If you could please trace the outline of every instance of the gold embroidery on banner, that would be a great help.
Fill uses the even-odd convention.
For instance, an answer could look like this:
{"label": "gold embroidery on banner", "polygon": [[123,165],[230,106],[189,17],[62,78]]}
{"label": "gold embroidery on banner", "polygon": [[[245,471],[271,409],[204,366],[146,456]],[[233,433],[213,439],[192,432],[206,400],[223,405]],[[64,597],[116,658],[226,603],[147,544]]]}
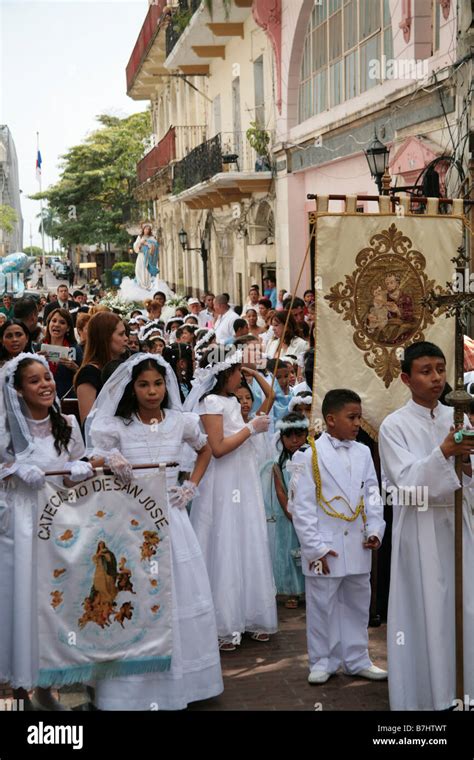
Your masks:
{"label": "gold embroidery on banner", "polygon": [[422,253],[412,248],[412,241],[392,224],[389,228],[374,235],[369,240],[370,246],[359,251],[355,259],[356,269],[349,275],[345,275],[345,283],[339,282],[330,288],[330,295],[324,295],[330,307],[354,327],[353,340],[358,349],[364,352],[364,361],[383,381],[387,389],[400,372],[399,348],[424,339],[424,331],[445,309],[441,308],[432,313],[422,305],[422,300],[432,290],[438,293],[447,292],[435,284],[435,280],[429,280],[425,272],[426,260]]}

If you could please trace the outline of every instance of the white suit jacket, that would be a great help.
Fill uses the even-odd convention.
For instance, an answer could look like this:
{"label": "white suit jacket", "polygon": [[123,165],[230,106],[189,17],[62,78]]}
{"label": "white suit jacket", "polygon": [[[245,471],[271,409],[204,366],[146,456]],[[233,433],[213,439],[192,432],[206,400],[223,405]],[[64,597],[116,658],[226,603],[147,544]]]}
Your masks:
{"label": "white suit jacket", "polygon": [[[316,502],[316,487],[313,475],[311,448],[296,453],[288,467],[292,469],[292,477],[289,488],[289,506],[302,551],[302,568],[305,575],[313,577],[314,571],[309,569],[309,563],[321,558],[332,548],[339,556],[328,558],[330,577],[339,577],[370,572],[372,551],[363,547],[365,536],[377,536],[382,542],[385,526],[383,515],[383,507],[376,475],[370,451],[366,445],[353,441],[347,450],[350,458],[351,472],[346,470],[327,433],[323,433],[316,443],[323,495],[328,502],[337,495],[345,497],[354,511],[363,495],[367,520],[365,533],[362,515],[352,522],[328,516]],[[332,505],[338,513],[351,514],[348,505],[336,500]]]}

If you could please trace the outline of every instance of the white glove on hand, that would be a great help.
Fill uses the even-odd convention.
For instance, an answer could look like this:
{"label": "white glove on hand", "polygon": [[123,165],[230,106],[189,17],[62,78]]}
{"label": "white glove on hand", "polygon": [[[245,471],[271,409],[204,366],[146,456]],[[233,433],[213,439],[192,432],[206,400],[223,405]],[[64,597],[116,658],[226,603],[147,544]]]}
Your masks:
{"label": "white glove on hand", "polygon": [[79,460],[71,463],[70,466],[70,474],[69,479],[74,482],[79,482],[94,476],[94,471],[92,465],[88,462]]}
{"label": "white glove on hand", "polygon": [[26,484],[38,489],[44,485],[45,481],[45,473],[38,467],[34,465],[22,464],[16,468],[15,474]]}
{"label": "white glove on hand", "polygon": [[251,435],[252,435],[268,431],[270,423],[270,417],[267,415],[262,415],[257,417],[256,417],[247,424],[247,426],[250,431]]}
{"label": "white glove on hand", "polygon": [[19,466],[17,462],[14,461],[10,463],[2,463],[0,470],[0,481],[1,481],[8,477],[16,472]]}
{"label": "white glove on hand", "polygon": [[113,449],[105,461],[105,463],[116,477],[120,480],[123,485],[128,485],[133,478],[133,470],[131,465],[128,461],[117,449]]}
{"label": "white glove on hand", "polygon": [[171,506],[181,509],[185,508],[190,501],[198,494],[198,488],[193,482],[186,480],[182,486],[174,486],[169,489],[169,501]]}

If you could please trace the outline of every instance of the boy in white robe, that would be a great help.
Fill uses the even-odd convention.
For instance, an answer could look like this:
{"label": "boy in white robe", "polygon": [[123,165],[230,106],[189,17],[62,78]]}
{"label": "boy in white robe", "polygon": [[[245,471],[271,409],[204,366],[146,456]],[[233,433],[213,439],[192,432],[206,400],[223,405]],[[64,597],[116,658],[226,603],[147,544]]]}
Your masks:
{"label": "boy in white robe", "polygon": [[372,664],[369,656],[367,627],[369,618],[371,551],[380,547],[384,532],[383,508],[376,475],[369,448],[355,440],[359,430],[362,412],[360,397],[351,390],[339,389],[327,392],[321,408],[328,430],[315,442],[315,449],[309,447],[294,455],[289,507],[301,547],[306,596],[307,634],[310,673],[307,680],[312,684],[324,684],[341,666],[346,674],[376,680],[386,679],[387,672]]}
{"label": "boy in white robe", "polygon": [[[388,503],[393,505],[391,576],[387,628],[387,641],[390,703],[392,710],[441,710],[450,708],[455,697],[454,492],[460,485],[455,469],[454,456],[458,452],[463,455],[464,482],[469,487],[471,472],[470,455],[474,449],[467,440],[457,444],[454,439],[453,409],[438,402],[446,383],[446,361],[441,349],[432,343],[420,342],[407,347],[402,364],[401,380],[411,391],[412,399],[402,408],[387,416],[379,430],[379,447]],[[474,575],[474,548],[471,510],[467,500],[471,495],[466,487],[463,510],[464,598],[464,689],[466,694],[474,695],[474,598],[472,582]]]}

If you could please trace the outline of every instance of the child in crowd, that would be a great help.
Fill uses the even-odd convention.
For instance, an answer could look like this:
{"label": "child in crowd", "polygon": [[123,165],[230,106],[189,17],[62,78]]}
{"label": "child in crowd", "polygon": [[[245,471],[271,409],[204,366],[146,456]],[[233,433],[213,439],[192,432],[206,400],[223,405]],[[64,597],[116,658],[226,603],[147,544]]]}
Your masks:
{"label": "child in crowd", "polygon": [[[39,688],[39,657],[38,653],[39,625],[37,611],[37,598],[36,517],[38,508],[36,491],[45,484],[45,472],[63,470],[70,472],[68,477],[55,479],[58,486],[71,487],[94,474],[90,463],[81,460],[85,450],[79,426],[74,415],[63,415],[60,411],[54,379],[47,362],[43,357],[22,353],[7,364],[2,377],[8,430],[15,459],[12,469],[15,488],[8,489],[7,501],[11,506],[11,537],[10,551],[2,551],[0,558],[0,576],[11,595],[2,609],[2,624],[0,628],[0,681],[10,681],[16,698],[25,700],[25,709],[56,710],[67,709],[54,699],[50,688]],[[36,687],[31,703],[27,690]]]}
{"label": "child in crowd", "polygon": [[[242,365],[242,384],[237,390],[235,394],[240,404],[242,417],[246,424],[256,417],[262,414],[269,414],[272,406],[275,395],[265,378],[256,370]],[[255,457],[259,468],[272,456],[272,448],[268,434],[265,434],[258,437],[254,436],[249,439],[254,448]],[[255,396],[249,384],[254,380],[260,389],[264,398],[262,403],[256,411],[252,412]]]}
{"label": "child in crowd", "polygon": [[267,373],[269,373],[271,383],[271,376],[276,372],[274,385],[275,399],[272,411],[272,429],[275,429],[275,425],[278,420],[283,418],[288,412],[288,406],[293,396],[290,385],[290,374],[291,366],[289,362],[285,361],[278,361],[278,367],[276,359],[270,359],[267,363]]}
{"label": "child in crowd", "polygon": [[185,507],[195,494],[210,457],[205,435],[201,432],[197,415],[183,413],[176,377],[169,365],[158,355],[138,354],[121,364],[110,377],[98,398],[90,431],[92,454],[100,465],[105,461],[124,483],[131,482],[133,475],[132,464],[179,461],[184,442],[190,445],[198,454],[190,480],[178,487],[178,467],[167,467],[169,537],[171,546],[172,592],[173,603],[172,616],[173,651],[170,671],[105,679],[97,682],[96,693],[97,706],[104,710],[151,710],[150,705],[157,704],[160,710],[183,710],[191,702],[216,696],[223,688],[211,591],[202,554]]}
{"label": "child in crowd", "polygon": [[310,422],[311,421],[312,393],[308,391],[301,391],[292,397],[287,408],[289,413],[294,412],[301,414]]}
{"label": "child in crowd", "polygon": [[198,408],[213,456],[200,486],[200,494],[192,501],[191,520],[205,557],[213,595],[221,651],[234,652],[244,632],[249,632],[255,641],[266,642],[277,629],[275,593],[261,485],[250,436],[268,431],[269,416],[258,416],[245,424],[242,418],[241,408],[235,394],[242,384],[241,354],[237,352],[210,366],[196,372],[195,384],[185,403],[185,409]]}
{"label": "child in crowd", "polygon": [[163,357],[171,366],[176,375],[178,382],[181,398],[183,402],[191,389],[191,383],[193,376],[193,352],[191,346],[186,343],[172,343],[163,349]]}
{"label": "child in crowd", "polygon": [[[464,694],[474,694],[474,597],[471,580],[474,573],[474,538],[472,508],[472,457],[474,449],[471,436],[462,436],[458,442],[453,429],[453,408],[440,403],[446,383],[446,360],[442,350],[435,344],[423,341],[411,344],[404,351],[400,379],[410,391],[412,397],[404,406],[385,417],[379,431],[379,447],[383,479],[392,495],[393,513],[391,569],[387,630],[390,705],[392,710],[449,710],[456,695],[455,611],[457,587],[455,576],[455,531],[454,494],[461,484],[455,469],[455,455],[461,456],[464,488],[462,510],[463,575],[465,579],[461,601],[464,612]],[[404,645],[400,646],[399,631],[404,631]],[[466,415],[463,428],[470,428]]]}
{"label": "child in crowd", "polygon": [[367,626],[369,617],[371,552],[379,548],[384,534],[383,505],[369,448],[355,440],[359,431],[362,413],[360,397],[351,390],[337,389],[328,392],[323,400],[322,411],[327,429],[315,442],[310,440],[310,446],[294,455],[289,508],[302,550],[302,567],[306,580],[307,635],[310,670],[308,681],[312,684],[324,684],[341,666],[347,675],[356,675],[372,680],[386,679],[387,672],[372,664],[369,656]]}
{"label": "child in crowd", "polygon": [[277,422],[276,427],[280,434],[275,457],[264,465],[261,471],[262,484],[264,496],[271,555],[277,594],[286,596],[285,607],[292,609],[298,607],[298,598],[304,594],[304,578],[301,568],[301,554],[298,539],[292,523],[292,516],[288,508],[288,487],[291,476],[290,471],[287,467],[293,456],[306,442],[309,424],[303,415],[293,412]]}

